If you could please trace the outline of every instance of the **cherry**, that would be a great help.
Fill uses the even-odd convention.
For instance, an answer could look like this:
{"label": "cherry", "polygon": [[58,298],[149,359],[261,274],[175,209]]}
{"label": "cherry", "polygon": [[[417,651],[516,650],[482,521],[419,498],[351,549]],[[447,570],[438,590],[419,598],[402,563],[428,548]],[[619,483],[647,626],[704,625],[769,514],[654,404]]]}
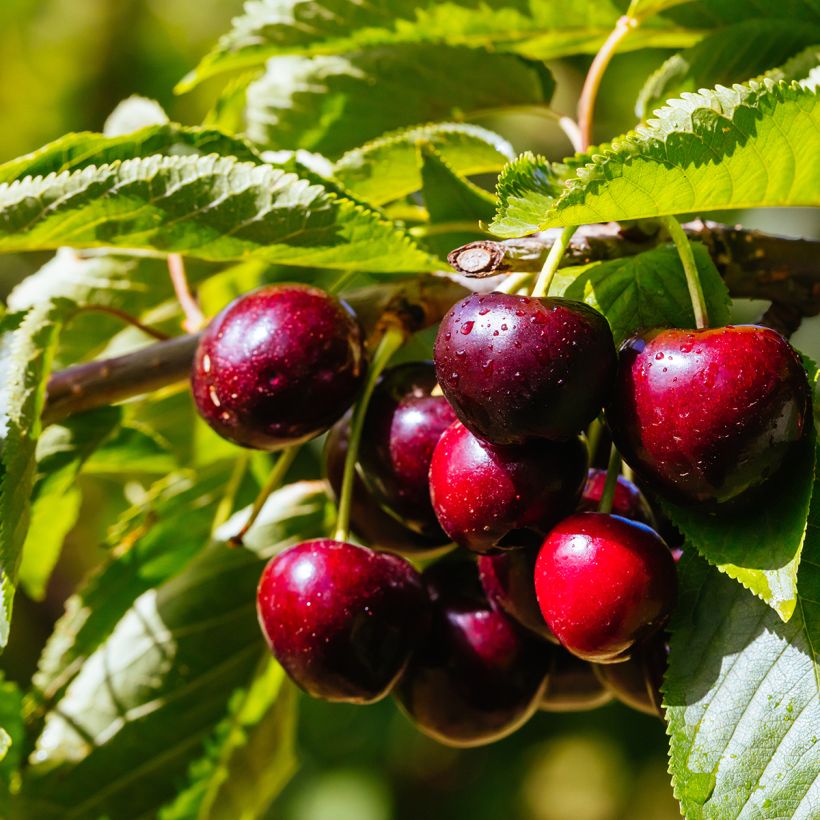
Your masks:
{"label": "cherry", "polygon": [[443,433],[457,418],[445,397],[430,395],[436,385],[435,369],[429,361],[398,365],[384,372],[371,398],[365,420],[359,456],[364,478],[373,497],[386,509],[411,529],[425,535],[440,535],[441,530],[431,504],[428,473],[434,447]]}
{"label": "cherry", "polygon": [[350,308],[321,290],[301,284],[265,286],[232,302],[207,326],[198,345],[192,371],[193,396],[201,416],[221,436],[242,446],[272,451],[313,438],[328,429],[352,403],[364,379],[366,364],[362,332]]}
{"label": "cherry", "polygon": [[636,642],[647,637],[662,627],[671,613],[676,597],[676,571],[674,559],[660,536],[647,526],[618,516],[587,512],[576,514],[564,520],[549,533],[538,555],[535,572],[536,593],[545,621],[564,647],[582,659],[600,662],[623,660]]}
{"label": "cherry", "polygon": [[442,321],[435,344],[435,363],[440,386],[459,418],[474,434],[497,444],[521,443],[530,438],[565,440],[575,436],[597,416],[613,387],[617,359],[612,334],[604,316],[583,303],[557,298],[531,298],[494,292],[486,295],[473,294],[455,305]]}
{"label": "cherry", "polygon": [[616,668],[626,664],[609,664],[605,666],[590,663],[576,657],[560,647],[555,647],[552,652],[547,686],[540,705],[541,710],[549,712],[565,712],[588,711],[599,707],[611,701],[612,694],[595,673],[598,668]]}
{"label": "cherry", "polygon": [[536,440],[520,446],[497,446],[477,439],[461,422],[455,422],[441,437],[433,453],[430,470],[430,489],[434,510],[443,529],[454,541],[476,552],[485,552],[496,546],[520,546],[531,540],[533,532],[542,534],[564,515],[573,509],[579,497],[587,468],[586,446],[578,437],[563,443]]}
{"label": "cherry", "polygon": [[549,658],[549,647],[519,628],[503,614],[492,608],[479,592],[474,566],[469,564],[445,564],[439,563],[423,573],[433,604],[432,623],[425,642],[413,657],[394,694],[401,707],[421,731],[446,745],[464,747],[487,744],[510,734],[523,724],[536,710],[544,689]]}
{"label": "cherry", "polygon": [[[652,510],[644,495],[636,485],[624,477],[619,475],[617,481],[613,500],[612,513],[655,527],[655,518]],[[594,468],[589,470],[578,511],[597,511],[599,503],[602,498],[608,471]]]}
{"label": "cherry", "polygon": [[643,713],[662,717],[662,697],[660,689],[667,664],[668,651],[667,636],[660,632],[636,649],[630,658],[623,663],[600,665],[594,665],[594,672],[599,679],[616,698],[628,706]]}
{"label": "cherry", "polygon": [[293,680],[310,695],[332,701],[369,703],[384,697],[397,681],[427,626],[429,603],[419,575],[404,558],[329,539],[320,539],[301,543],[275,556],[264,569],[257,593],[257,608],[261,627],[276,658]]}
{"label": "cherry", "polygon": [[766,480],[778,469],[792,445],[802,437],[809,424],[810,395],[806,373],[797,354],[784,338],[772,329],[755,326],[731,326],[705,330],[654,330],[634,336],[622,346],[617,388],[606,415],[617,445],[627,462],[658,491],[680,500],[695,502],[727,502]]}
{"label": "cherry", "polygon": [[[449,543],[449,539],[440,527],[432,534],[422,535],[409,529],[400,521],[386,512],[374,501],[357,468],[355,474],[351,501],[350,518],[352,530],[372,547],[399,552],[416,557],[433,553]],[[340,496],[350,428],[350,413],[347,413],[328,433],[324,451],[326,476],[336,500]]]}
{"label": "cherry", "polygon": [[479,556],[477,563],[481,583],[488,601],[524,627],[550,641],[556,642],[556,638],[546,625],[535,595],[534,572],[538,549],[529,547]]}

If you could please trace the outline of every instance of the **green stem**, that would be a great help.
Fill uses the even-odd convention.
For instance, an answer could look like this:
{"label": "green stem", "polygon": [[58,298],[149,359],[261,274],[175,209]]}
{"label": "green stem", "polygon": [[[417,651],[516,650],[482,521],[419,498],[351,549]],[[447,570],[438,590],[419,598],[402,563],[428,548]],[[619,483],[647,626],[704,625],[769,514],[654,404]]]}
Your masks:
{"label": "green stem", "polygon": [[621,469],[621,457],[614,444],[611,447],[609,462],[607,467],[606,480],[600,501],[598,507],[598,511],[602,513],[610,513],[613,506],[617,482]]}
{"label": "green stem", "polygon": [[237,493],[250,461],[250,451],[243,451],[237,457],[230,477],[216,511],[212,525],[212,534],[228,520],[233,510]]}
{"label": "green stem", "polygon": [[507,276],[505,280],[496,289],[497,292],[512,294],[529,285],[534,274],[528,273],[514,273]]}
{"label": "green stem", "polygon": [[674,216],[661,217],[663,223],[678,251],[685,274],[697,328],[704,328],[709,326],[709,319],[704,295],[697,267],[690,242],[679,222]]}
{"label": "green stem", "polygon": [[271,471],[265,484],[260,491],[253,505],[248,519],[239,532],[229,540],[229,545],[235,547],[242,545],[244,537],[256,521],[265,503],[270,495],[281,486],[288,471],[292,465],[302,444],[298,444],[283,450]]}
{"label": "green stem", "polygon": [[357,275],[358,271],[353,270],[349,270],[343,272],[333,283],[328,289],[328,292],[332,294],[337,294]]}
{"label": "green stem", "polygon": [[590,423],[586,434],[588,450],[590,455],[590,459],[594,459],[601,437],[603,430],[603,425],[600,418],[596,418]]}
{"label": "green stem", "polygon": [[560,236],[551,247],[532,292],[532,297],[541,297],[546,296],[555,274],[559,267],[562,258],[577,227],[571,226],[563,229]]}
{"label": "green stem", "polygon": [[334,538],[339,541],[345,541],[349,539],[350,519],[350,510],[354,481],[355,469],[366,411],[378,378],[394,354],[404,342],[405,332],[400,327],[391,325],[387,329],[381,339],[371,360],[364,388],[356,404],[352,415],[342,483],[338,505],[337,521]]}

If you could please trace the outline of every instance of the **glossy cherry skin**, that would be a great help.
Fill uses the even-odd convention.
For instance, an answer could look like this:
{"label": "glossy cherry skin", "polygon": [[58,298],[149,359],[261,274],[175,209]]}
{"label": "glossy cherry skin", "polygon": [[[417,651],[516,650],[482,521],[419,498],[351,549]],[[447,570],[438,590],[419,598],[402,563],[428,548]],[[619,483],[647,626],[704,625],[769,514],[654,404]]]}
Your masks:
{"label": "glossy cherry skin", "polygon": [[520,546],[528,541],[527,533],[543,533],[576,506],[586,474],[587,456],[585,444],[578,437],[562,443],[535,440],[524,445],[500,447],[478,439],[461,422],[456,422],[441,436],[433,454],[430,470],[430,487],[432,503],[440,524],[451,539],[475,552],[486,552],[497,546]]}
{"label": "glossy cherry skin", "polygon": [[[479,595],[465,592],[463,583],[458,579],[451,583],[439,571],[428,587],[434,604],[432,622],[425,642],[413,657],[394,694],[404,711],[422,732],[447,745],[461,747],[484,745],[508,735],[521,726],[536,710],[544,689],[550,647],[522,630]],[[455,574],[470,572],[475,582],[475,567],[470,565],[454,565],[445,571]]]}
{"label": "glossy cherry skin", "polygon": [[706,330],[654,330],[630,338],[621,349],[617,387],[606,417],[618,447],[629,465],[657,491],[681,501],[725,503],[768,479],[779,467],[793,444],[802,437],[809,423],[809,391],[807,377],[797,354],[784,338],[772,329],[755,326],[733,326]]}
{"label": "glossy cherry skin", "polygon": [[524,627],[550,641],[558,641],[546,625],[535,594],[534,577],[535,562],[538,554],[538,548],[526,547],[479,556],[477,562],[480,580],[485,594],[489,602]]}
{"label": "glossy cherry skin", "polygon": [[300,543],[275,556],[264,569],[256,596],[260,625],[277,660],[293,680],[310,695],[327,700],[366,703],[377,701],[392,689],[428,626],[429,602],[418,572],[402,557],[328,539]]}
{"label": "glossy cherry skin", "polygon": [[[392,551],[415,557],[435,555],[450,545],[450,540],[439,526],[434,533],[423,535],[409,529],[399,520],[382,509],[372,497],[357,466],[355,474],[350,511],[351,528],[365,543],[374,548]],[[329,430],[324,452],[326,477],[337,502],[340,495],[349,435],[350,414],[348,413]]]}
{"label": "glossy cherry skin", "polygon": [[430,395],[436,385],[435,369],[430,362],[417,362],[398,365],[385,371],[375,389],[366,414],[359,453],[359,460],[365,482],[376,501],[411,529],[424,535],[437,535],[441,531],[430,501],[429,470],[433,451],[441,435],[457,418],[445,397]]}
{"label": "glossy cherry skin", "polygon": [[321,290],[302,284],[265,286],[234,301],[212,320],[201,337],[195,356],[191,377],[194,400],[202,417],[221,436],[241,446],[272,451],[310,439],[327,430],[352,404],[364,380],[366,363],[362,331],[349,307]]}
{"label": "glossy cherry skin", "polygon": [[624,665],[622,664],[609,664],[605,667],[579,659],[562,648],[556,646],[552,651],[548,682],[540,706],[541,711],[554,712],[567,712],[588,711],[599,707],[611,701],[613,696],[596,674],[596,667],[607,668]]}
{"label": "glossy cherry skin", "polygon": [[[655,528],[655,518],[652,510],[646,498],[637,486],[623,476],[618,475],[611,513],[646,524],[651,527]],[[582,493],[582,497],[578,507],[578,511],[597,511],[606,483],[607,471],[593,468],[588,471],[587,480]]]}
{"label": "glossy cherry skin", "polygon": [[498,444],[520,443],[532,437],[566,441],[582,431],[600,411],[613,388],[617,359],[611,330],[602,315],[583,303],[559,298],[533,298],[496,293],[471,295],[456,304],[441,322],[434,351],[437,376],[442,390],[462,422],[476,435]]}
{"label": "glossy cherry skin", "polygon": [[536,593],[545,621],[563,646],[578,657],[595,662],[610,662],[624,659],[635,644],[660,629],[668,619],[676,600],[676,569],[673,557],[660,536],[647,526],[618,516],[587,512],[576,514],[564,520],[549,533],[539,553],[535,570]]}

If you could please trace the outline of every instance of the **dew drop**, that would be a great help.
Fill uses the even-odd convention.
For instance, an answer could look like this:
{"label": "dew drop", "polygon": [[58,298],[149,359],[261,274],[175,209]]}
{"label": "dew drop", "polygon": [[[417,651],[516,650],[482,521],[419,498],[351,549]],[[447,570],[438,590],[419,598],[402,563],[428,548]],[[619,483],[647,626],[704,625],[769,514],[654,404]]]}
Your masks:
{"label": "dew drop", "polygon": [[463,323],[460,329],[461,335],[469,335],[474,327],[474,321],[467,321]]}

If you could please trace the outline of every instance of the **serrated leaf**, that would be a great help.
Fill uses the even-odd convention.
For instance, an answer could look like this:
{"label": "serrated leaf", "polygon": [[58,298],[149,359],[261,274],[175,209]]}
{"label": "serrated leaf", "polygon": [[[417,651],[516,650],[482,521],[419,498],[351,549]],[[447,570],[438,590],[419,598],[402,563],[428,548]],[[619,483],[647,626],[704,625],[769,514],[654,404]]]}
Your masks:
{"label": "serrated leaf", "polygon": [[53,425],[46,429],[37,444],[36,452],[38,477],[32,495],[31,522],[23,549],[19,575],[19,583],[33,599],[40,600],[44,597],[47,583],[59,556],[65,537],[77,521],[82,496],[75,483],[83,464],[104,439],[108,437],[120,423],[121,411],[115,408],[104,408],[92,412],[81,414],[59,425]]}
{"label": "serrated leaf", "polygon": [[[636,104],[636,113],[642,119],[668,98],[678,96],[683,92],[748,80],[784,63],[801,50],[820,41],[820,26],[807,23],[796,25],[790,20],[748,19],[715,31],[693,46],[669,58],[648,78],[641,91]],[[776,79],[800,79],[785,76]]]}
{"label": "serrated leaf", "polygon": [[432,146],[453,171],[463,176],[500,171],[515,156],[512,147],[505,139],[479,126],[461,123],[440,123],[426,125],[392,133],[347,152],[333,165],[333,175],[345,188],[364,200],[378,206],[402,198],[422,188],[417,146],[422,141]]}
{"label": "serrated leaf", "polygon": [[468,48],[412,44],[371,49],[344,55],[326,55],[311,57],[287,56],[270,59],[265,74],[247,88],[246,133],[253,143],[268,149],[305,148],[334,158],[366,141],[402,127],[441,120],[503,106],[547,104],[553,92],[555,82],[545,67],[529,65],[515,56]]}
{"label": "serrated leaf", "polygon": [[[609,322],[617,345],[638,330],[658,326],[689,328],[696,326],[685,276],[677,250],[671,245],[665,245],[633,256],[590,265],[579,269],[571,267],[559,269],[550,288],[550,294],[585,302],[603,313]],[[728,323],[730,315],[728,290],[705,248],[700,243],[693,243],[692,247],[711,322],[718,326]]]}
{"label": "serrated leaf", "polygon": [[[422,0],[383,0],[367,3],[352,3],[347,0],[254,0],[246,2],[244,14],[234,20],[232,29],[177,87],[177,92],[186,91],[207,78],[232,71],[243,71],[263,65],[270,58],[284,54],[340,54],[367,47],[420,43],[475,46],[516,53],[535,60],[545,60],[576,53],[595,53],[625,10],[625,4],[609,0],[598,0],[594,3],[579,3],[572,0],[530,0],[524,4],[515,0],[476,4],[471,0]],[[696,41],[699,33],[657,16],[647,21],[624,42],[624,49],[686,46]]]}
{"label": "serrated leaf", "polygon": [[682,96],[658,112],[658,117],[622,138],[573,160],[577,177],[566,182],[561,195],[550,202],[540,181],[530,181],[531,170],[524,168],[504,176],[506,188],[515,191],[515,198],[501,196],[500,207],[492,229],[501,236],[517,236],[550,227],[637,219],[697,211],[773,206],[820,205],[820,163],[813,161],[820,148],[816,89],[765,80]]}
{"label": "serrated leaf", "polygon": [[106,136],[112,137],[130,134],[146,127],[167,125],[170,121],[168,115],[158,101],[138,95],[132,95],[119,103],[105,121],[103,130]]}
{"label": "serrated leaf", "polygon": [[40,178],[29,178],[0,187],[0,251],[11,252],[52,249],[65,245],[76,247],[113,247],[182,254],[211,261],[242,259],[252,255],[272,263],[385,272],[413,272],[428,269],[433,260],[414,245],[410,239],[378,215],[279,169],[218,157],[175,157],[151,156]]}
{"label": "serrated leaf", "polygon": [[290,778],[295,768],[296,689],[272,658],[267,657],[248,687],[235,693],[231,700],[227,717],[220,723],[207,743],[206,755],[191,766],[189,775],[190,785],[177,796],[173,803],[159,811],[160,820],[194,820],[201,817],[210,820],[251,820],[263,816],[270,804]]}
{"label": "serrated leaf", "polygon": [[[674,791],[687,818],[789,818],[809,820],[820,813],[820,745],[816,729],[820,722],[820,673],[817,650],[820,645],[819,623],[805,618],[802,605],[785,625],[771,609],[694,554],[684,554],[680,567],[680,599],[672,625],[671,652],[664,687],[664,702],[670,740],[670,768]],[[806,561],[800,569],[800,599],[820,599],[816,544],[806,543]]]}

